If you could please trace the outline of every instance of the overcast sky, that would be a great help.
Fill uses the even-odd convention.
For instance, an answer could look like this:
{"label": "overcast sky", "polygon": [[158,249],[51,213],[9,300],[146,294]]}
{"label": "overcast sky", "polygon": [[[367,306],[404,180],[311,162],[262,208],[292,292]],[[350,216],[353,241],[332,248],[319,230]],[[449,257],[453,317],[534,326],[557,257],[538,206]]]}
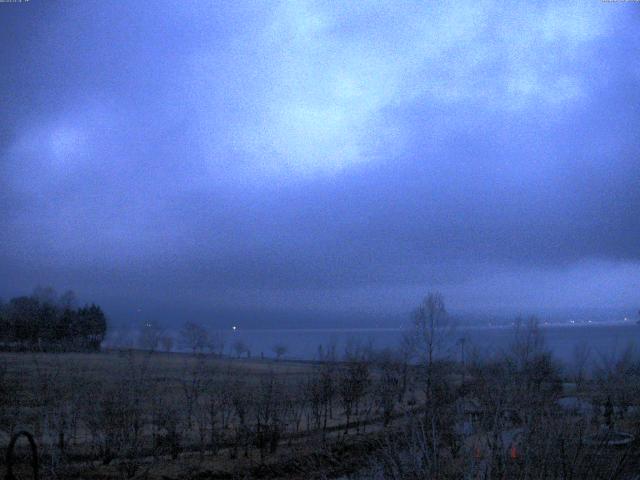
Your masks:
{"label": "overcast sky", "polygon": [[5,300],[41,284],[74,289],[80,298],[100,302],[112,317],[133,318],[139,310],[169,320],[191,315],[213,320],[217,311],[323,312],[393,314],[409,310],[429,290],[442,290],[451,310],[473,311],[640,306],[640,4],[631,2],[571,1],[545,2],[253,2],[173,1],[133,2],[32,0],[23,4],[0,3],[0,294]]}

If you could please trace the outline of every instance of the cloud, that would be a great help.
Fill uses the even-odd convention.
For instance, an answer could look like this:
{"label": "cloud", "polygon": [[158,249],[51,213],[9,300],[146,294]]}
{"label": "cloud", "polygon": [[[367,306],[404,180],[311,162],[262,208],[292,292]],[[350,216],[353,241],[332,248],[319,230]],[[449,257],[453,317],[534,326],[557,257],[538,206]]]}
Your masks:
{"label": "cloud", "polygon": [[[230,151],[250,162],[242,171],[294,178],[341,172],[350,166],[396,156],[405,148],[407,133],[393,112],[419,101],[452,109],[466,101],[486,110],[566,109],[569,103],[583,101],[588,87],[580,69],[589,51],[611,28],[613,11],[578,4],[531,6],[509,9],[486,1],[472,4],[436,5],[408,2],[401,8],[391,8],[368,2],[349,6],[316,2],[282,3],[249,31],[242,31],[221,57],[218,47],[203,47],[190,56],[184,71],[186,88],[200,93],[189,96],[202,128],[198,139],[204,146],[204,152],[214,159]],[[222,121],[226,132],[218,134]]]}
{"label": "cloud", "polygon": [[[484,1],[468,3],[284,2],[273,4],[220,4],[157,2],[153,8],[140,4],[53,6],[41,11],[42,19],[25,8],[12,21],[32,34],[0,39],[7,80],[0,89],[3,131],[0,135],[0,242],[0,274],[22,288],[49,281],[125,299],[144,295],[156,302],[176,292],[200,305],[254,303],[262,305],[385,305],[403,308],[428,287],[442,288],[462,302],[479,302],[483,285],[490,291],[486,304],[534,303],[524,284],[506,288],[516,279],[574,285],[575,268],[602,278],[610,274],[616,290],[632,280],[638,260],[640,147],[636,137],[640,47],[630,9],[601,3],[554,2],[512,5]],[[569,288],[549,303],[584,302],[591,286]],[[631,302],[631,293],[613,294],[617,302]]]}

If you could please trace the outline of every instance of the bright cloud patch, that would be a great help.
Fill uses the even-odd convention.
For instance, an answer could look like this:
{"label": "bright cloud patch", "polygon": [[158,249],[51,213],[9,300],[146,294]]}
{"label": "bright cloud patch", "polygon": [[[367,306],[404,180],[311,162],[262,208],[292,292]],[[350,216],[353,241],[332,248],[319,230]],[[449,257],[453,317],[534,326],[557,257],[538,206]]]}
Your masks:
{"label": "bright cloud patch", "polygon": [[392,112],[420,102],[452,108],[470,101],[488,110],[521,111],[528,109],[562,108],[583,98],[585,86],[579,69],[582,52],[608,30],[612,12],[585,5],[550,5],[538,7],[521,4],[517,9],[480,2],[474,5],[452,4],[446,6],[410,3],[399,9],[380,6],[377,2],[357,4],[283,3],[250,32],[237,37],[227,55],[248,67],[236,66],[222,73],[219,59],[206,50],[190,58],[190,72],[197,74],[197,89],[214,89],[222,74],[225,86],[238,81],[244,88],[227,90],[224,109],[230,108],[232,135],[215,135],[221,120],[219,93],[204,92],[196,97],[200,116],[213,138],[200,138],[209,157],[215,159],[229,150],[254,159],[250,168],[265,173],[301,177],[340,172],[351,166],[383,157],[392,158],[398,155],[409,132],[402,130]]}

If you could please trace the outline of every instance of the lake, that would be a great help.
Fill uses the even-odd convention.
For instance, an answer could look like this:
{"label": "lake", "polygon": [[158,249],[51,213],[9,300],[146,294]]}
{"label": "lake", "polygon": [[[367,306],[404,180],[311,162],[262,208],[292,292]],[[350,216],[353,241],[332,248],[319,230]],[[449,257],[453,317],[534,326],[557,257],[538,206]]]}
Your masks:
{"label": "lake", "polygon": [[[377,349],[397,347],[405,330],[397,329],[362,329],[326,329],[238,330],[225,333],[225,351],[229,354],[233,354],[233,344],[238,340],[242,340],[249,348],[252,356],[259,357],[262,353],[266,357],[274,357],[273,347],[279,343],[287,347],[286,358],[311,360],[317,357],[319,346],[335,345],[340,356],[349,342],[364,345],[370,344]],[[606,324],[572,325],[557,325],[541,326],[548,346],[556,358],[564,362],[571,362],[577,345],[588,344],[593,360],[605,355],[620,353],[630,345],[640,345],[640,325],[630,323]],[[496,352],[506,348],[513,337],[514,331],[513,327],[460,327],[451,335],[455,339],[466,337],[465,349],[476,348],[483,353]]]}

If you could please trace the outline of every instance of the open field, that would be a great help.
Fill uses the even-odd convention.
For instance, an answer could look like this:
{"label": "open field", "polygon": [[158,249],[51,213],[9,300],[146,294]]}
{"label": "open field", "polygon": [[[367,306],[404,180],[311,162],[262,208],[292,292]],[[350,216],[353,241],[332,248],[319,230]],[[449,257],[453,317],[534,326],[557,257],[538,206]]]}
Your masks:
{"label": "open field", "polygon": [[[587,356],[583,354],[583,370],[567,369],[555,364],[534,324],[524,331],[516,330],[509,350],[500,356],[468,358],[465,363],[432,360],[429,355],[416,355],[412,361],[401,352],[349,351],[339,361],[305,362],[219,358],[212,355],[131,351],[91,353],[0,353],[0,389],[1,447],[4,451],[12,433],[24,430],[32,433],[38,445],[41,478],[142,479],[331,478],[436,478],[449,479],[538,478],[631,479],[640,466],[640,359],[632,350],[587,367]],[[15,471],[28,475],[29,467],[26,443],[19,441]],[[429,352],[429,342],[416,352]]]}
{"label": "open field", "polygon": [[[151,478],[180,478],[189,472],[210,470],[225,478],[235,472],[264,468],[268,478],[269,464],[287,465],[297,458],[319,454],[321,447],[344,437],[347,417],[337,398],[322,399],[309,393],[323,373],[328,381],[337,382],[338,366],[286,361],[225,359],[185,354],[150,353],[137,351],[104,353],[1,353],[3,397],[1,442],[3,450],[9,442],[9,432],[26,430],[34,434],[40,449],[43,472],[58,470],[69,476],[100,478],[132,477],[143,473]],[[381,415],[372,398],[362,400],[349,415],[349,433],[365,434],[380,430]],[[342,448],[349,452],[357,450],[361,435],[354,435],[353,440],[341,441]],[[287,467],[296,471],[295,462]],[[378,375],[372,371],[371,380]]]}

